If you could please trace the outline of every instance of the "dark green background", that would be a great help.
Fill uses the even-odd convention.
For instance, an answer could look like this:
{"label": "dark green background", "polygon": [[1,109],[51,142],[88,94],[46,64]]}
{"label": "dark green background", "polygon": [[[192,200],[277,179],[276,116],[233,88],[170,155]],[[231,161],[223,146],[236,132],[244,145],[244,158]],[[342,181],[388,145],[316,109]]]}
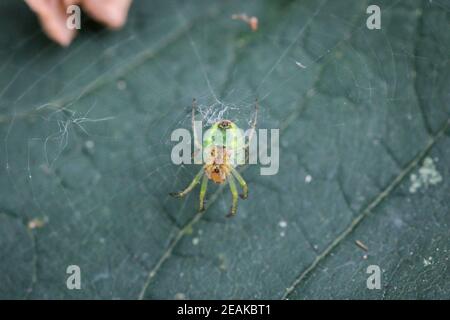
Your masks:
{"label": "dark green background", "polygon": [[[382,30],[366,29],[366,1],[193,1],[183,4],[172,1],[134,1],[126,28],[110,33],[84,17],[80,34],[68,50],[51,43],[40,30],[38,22],[22,1],[8,0],[0,3],[0,298],[92,298],[99,299],[172,298],[342,298],[392,299],[397,298],[449,298],[450,152],[449,122],[450,112],[450,3],[446,1],[376,1],[382,11]],[[228,105],[235,105],[227,115],[243,126],[250,119],[254,97],[261,99],[260,128],[280,128],[280,170],[276,176],[261,176],[256,165],[242,171],[251,189],[248,201],[240,201],[237,217],[225,219],[231,201],[228,189],[209,188],[207,210],[204,214],[197,213],[197,189],[184,201],[166,195],[187,185],[199,166],[176,167],[170,160],[170,132],[177,127],[189,128],[189,105],[193,96],[206,106],[214,93]],[[432,157],[444,181],[410,193],[410,174],[416,174],[426,156]],[[72,264],[81,266],[83,290],[66,289],[66,267]],[[382,290],[366,289],[366,268],[373,263],[382,269]],[[244,23],[229,19],[232,13],[243,12],[259,17],[260,29],[252,33]],[[43,227],[29,230],[27,224],[36,217],[47,221]],[[76,124],[91,109],[86,117],[91,120],[114,117],[104,121],[82,121],[83,130]],[[369,247],[367,254],[354,243],[358,239]],[[308,68],[297,67],[296,60]]]}

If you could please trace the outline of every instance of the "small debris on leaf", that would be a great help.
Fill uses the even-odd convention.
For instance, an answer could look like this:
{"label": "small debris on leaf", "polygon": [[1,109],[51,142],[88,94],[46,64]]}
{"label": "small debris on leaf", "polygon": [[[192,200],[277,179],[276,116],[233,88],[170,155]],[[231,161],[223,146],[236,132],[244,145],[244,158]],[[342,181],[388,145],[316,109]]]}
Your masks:
{"label": "small debris on leaf", "polygon": [[38,228],[42,228],[48,221],[48,219],[46,218],[34,218],[30,220],[27,225],[28,227],[28,229],[32,230]]}
{"label": "small debris on leaf", "polygon": [[282,228],[286,228],[287,226],[287,222],[285,220],[281,220],[279,223],[279,226]]}
{"label": "small debris on leaf", "polygon": [[192,243],[194,246],[198,245],[200,240],[198,240],[200,239],[196,237],[192,239]]}
{"label": "small debris on leaf", "polygon": [[306,175],[305,179],[305,183],[309,184],[312,180],[312,176],[310,175]]}
{"label": "small debris on leaf", "polygon": [[186,295],[183,293],[176,293],[175,296],[175,300],[186,300]]}
{"label": "small debris on leaf", "polygon": [[301,68],[306,69],[306,66],[305,66],[301,63],[297,61],[295,61],[296,65]]}
{"label": "small debris on leaf", "polygon": [[430,257],[427,259],[424,258],[423,261],[424,267],[426,267],[432,264],[433,263],[432,259],[434,258]]}
{"label": "small debris on leaf", "polygon": [[356,245],[365,251],[368,251],[368,247],[362,242],[360,240],[356,240],[355,243]]}
{"label": "small debris on leaf", "polygon": [[227,263],[226,256],[224,254],[221,253],[218,255],[219,263],[220,261],[219,268],[222,272],[223,271],[227,270]]}
{"label": "small debris on leaf", "polygon": [[247,14],[243,13],[244,14],[234,14],[230,17],[234,20],[239,20],[243,21],[249,25],[252,31],[257,31],[258,27],[258,18],[254,16],[249,17]]}

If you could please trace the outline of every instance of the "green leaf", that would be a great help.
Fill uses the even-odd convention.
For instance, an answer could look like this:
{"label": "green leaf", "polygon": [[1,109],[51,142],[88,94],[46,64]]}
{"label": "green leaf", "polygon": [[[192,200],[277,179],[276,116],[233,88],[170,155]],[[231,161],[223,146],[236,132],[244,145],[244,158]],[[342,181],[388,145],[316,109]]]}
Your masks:
{"label": "green leaf", "polygon": [[[67,50],[51,43],[39,29],[37,20],[22,1],[6,0],[0,4],[2,32],[0,36],[0,173],[0,298],[72,298],[121,299],[226,298],[309,299],[326,298],[448,298],[450,293],[449,268],[450,183],[449,90],[450,7],[446,1],[381,1],[381,30],[369,30],[366,25],[368,1],[253,1],[249,3],[210,1],[134,1],[126,28],[116,32],[105,31],[85,17],[77,39]],[[201,167],[193,165],[177,166],[171,162],[171,132],[178,127],[190,129],[190,104],[197,97],[202,115],[209,117],[219,110],[245,128],[251,119],[255,97],[260,101],[258,128],[280,128],[280,163],[277,175],[261,176],[260,165],[241,168],[250,189],[249,200],[240,200],[236,218],[225,218],[232,200],[227,186],[219,189],[210,182],[206,212],[198,213],[198,187],[182,201],[167,195],[186,187]],[[81,270],[81,290],[67,290],[67,266],[78,265]],[[368,265],[378,265],[381,270],[381,289],[368,290],[366,283]],[[259,29],[253,33],[244,22],[230,19],[235,12],[259,17]]]}

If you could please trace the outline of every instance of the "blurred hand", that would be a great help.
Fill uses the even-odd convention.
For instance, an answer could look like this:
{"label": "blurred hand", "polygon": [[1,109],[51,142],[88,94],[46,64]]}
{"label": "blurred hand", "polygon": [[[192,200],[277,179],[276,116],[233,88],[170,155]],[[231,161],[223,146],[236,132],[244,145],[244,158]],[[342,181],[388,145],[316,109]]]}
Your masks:
{"label": "blurred hand", "polygon": [[92,17],[110,28],[115,29],[122,27],[125,23],[127,18],[129,8],[132,0],[25,0],[29,6],[38,16],[45,33],[52,39],[63,46],[68,46],[76,35],[77,30],[67,28],[66,23],[68,16],[66,12],[66,8],[71,5],[79,5]]}

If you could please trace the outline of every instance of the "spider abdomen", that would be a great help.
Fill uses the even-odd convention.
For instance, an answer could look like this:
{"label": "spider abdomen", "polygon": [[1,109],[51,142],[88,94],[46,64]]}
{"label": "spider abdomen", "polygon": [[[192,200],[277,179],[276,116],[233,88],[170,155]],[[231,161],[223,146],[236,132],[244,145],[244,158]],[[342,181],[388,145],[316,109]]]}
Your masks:
{"label": "spider abdomen", "polygon": [[205,150],[206,155],[205,162],[205,172],[209,179],[218,184],[224,183],[230,173],[232,164],[230,162],[230,150],[223,146],[212,145]]}
{"label": "spider abdomen", "polygon": [[[233,122],[229,120],[222,120],[212,125],[205,134],[202,147],[205,152],[204,163],[207,165],[215,165],[212,169],[208,169],[208,177],[216,183],[223,183],[230,171],[230,166],[234,168],[238,165],[243,164],[245,157],[245,147],[243,131]],[[220,172],[214,172],[218,170]]]}

